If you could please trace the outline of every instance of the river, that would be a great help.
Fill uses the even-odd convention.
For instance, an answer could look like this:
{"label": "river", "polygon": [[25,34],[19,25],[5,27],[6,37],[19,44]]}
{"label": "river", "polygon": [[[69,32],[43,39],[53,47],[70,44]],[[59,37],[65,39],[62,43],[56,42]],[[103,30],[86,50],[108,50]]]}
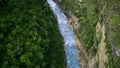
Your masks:
{"label": "river", "polygon": [[56,3],[52,0],[47,0],[47,1],[51,8],[54,14],[56,15],[57,19],[60,32],[64,39],[65,45],[65,50],[67,62],[67,67],[70,68],[80,68],[80,64],[79,60],[77,47],[75,41],[75,37],[74,32],[70,26],[68,22],[68,20],[64,13],[63,12]]}

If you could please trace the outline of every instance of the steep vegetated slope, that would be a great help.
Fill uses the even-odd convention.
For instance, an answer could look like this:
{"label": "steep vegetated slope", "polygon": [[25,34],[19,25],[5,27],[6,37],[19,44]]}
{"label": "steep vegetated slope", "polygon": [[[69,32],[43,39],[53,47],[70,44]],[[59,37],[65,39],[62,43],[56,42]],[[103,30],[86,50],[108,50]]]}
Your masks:
{"label": "steep vegetated slope", "polygon": [[[120,63],[120,44],[120,35],[119,37],[120,31],[120,0],[58,0],[58,2],[61,7],[67,15],[69,18],[70,13],[71,13],[76,16],[79,20],[78,22],[80,25],[78,30],[77,31],[77,37],[84,46],[86,51],[87,51],[87,56],[89,57],[85,57],[87,63],[84,64],[88,64],[84,67],[93,68],[118,68],[120,67],[119,63]],[[76,22],[72,22],[73,24]],[[82,57],[81,55],[80,57]]]}
{"label": "steep vegetated slope", "polygon": [[48,5],[46,0],[0,0],[0,68],[65,68],[65,55],[63,45],[63,39],[60,34],[58,29],[57,22],[53,14]]}
{"label": "steep vegetated slope", "polygon": [[112,1],[113,0],[109,1],[108,5],[109,5],[107,10],[109,10],[107,14],[105,15],[109,16],[107,18],[107,25],[106,23],[107,31],[106,35],[107,39],[106,41],[107,45],[107,52],[109,55],[109,61],[107,65],[109,65],[110,68],[119,68],[120,66],[119,62],[120,64],[120,0],[116,0]]}

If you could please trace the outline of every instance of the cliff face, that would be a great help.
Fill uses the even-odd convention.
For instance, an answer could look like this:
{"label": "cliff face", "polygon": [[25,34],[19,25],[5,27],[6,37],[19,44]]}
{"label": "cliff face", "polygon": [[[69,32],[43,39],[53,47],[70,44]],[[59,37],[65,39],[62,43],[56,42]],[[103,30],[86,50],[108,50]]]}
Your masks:
{"label": "cliff face", "polygon": [[[119,56],[118,57],[117,54],[119,55],[119,49],[119,45],[118,42],[116,42],[118,45],[115,45],[115,43],[113,40],[113,36],[111,36],[112,32],[113,32],[115,38],[115,35],[120,36],[116,34],[120,30],[116,29],[120,27],[115,26],[110,25],[113,24],[113,19],[115,23],[120,24],[119,20],[116,18],[119,16],[119,13],[114,14],[114,10],[110,8],[114,8],[112,4],[112,6],[110,6],[111,3],[114,4],[116,3],[118,5],[115,5],[118,8],[115,10],[117,10],[116,12],[120,10],[118,6],[120,5],[120,4],[117,3],[117,0],[109,2],[108,1],[100,0],[66,0],[57,0],[56,2],[58,3],[64,12],[67,16],[70,24],[71,24],[71,26],[75,32],[76,36],[76,42],[79,50],[79,54],[80,60],[81,68],[115,68],[119,67],[119,65],[113,63],[119,63],[120,61],[116,61],[119,60]],[[114,30],[117,30],[116,33],[112,31],[112,27]],[[114,59],[115,56],[117,59]],[[118,16],[114,16],[114,15],[118,15]],[[114,17],[110,16],[113,15]],[[115,28],[113,28],[114,26]],[[114,61],[111,61],[112,60]]]}

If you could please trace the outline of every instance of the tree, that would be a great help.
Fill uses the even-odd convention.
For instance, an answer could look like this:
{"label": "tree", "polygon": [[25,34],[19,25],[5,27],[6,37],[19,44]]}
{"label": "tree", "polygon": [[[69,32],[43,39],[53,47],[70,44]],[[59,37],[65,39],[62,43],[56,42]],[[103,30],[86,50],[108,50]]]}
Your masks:
{"label": "tree", "polygon": [[[0,13],[1,11],[0,18],[0,61],[1,59],[0,66],[2,68],[42,68],[47,68],[45,67],[52,68],[53,65],[56,68],[65,68],[65,64],[63,64],[65,59],[64,56],[63,40],[59,32],[57,24],[53,14],[48,5],[46,0],[6,0],[0,0]],[[1,6],[5,5],[4,8]],[[48,54],[48,52],[53,54]],[[53,63],[54,60],[54,65]],[[51,58],[53,59],[50,59]]]}

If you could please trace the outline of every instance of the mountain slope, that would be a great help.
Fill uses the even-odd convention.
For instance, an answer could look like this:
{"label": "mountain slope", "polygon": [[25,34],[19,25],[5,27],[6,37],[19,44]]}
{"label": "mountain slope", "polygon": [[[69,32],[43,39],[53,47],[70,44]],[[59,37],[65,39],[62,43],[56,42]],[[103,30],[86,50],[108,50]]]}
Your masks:
{"label": "mountain slope", "polygon": [[[85,67],[92,68],[101,68],[101,65],[104,68],[118,68],[120,67],[118,63],[120,63],[120,56],[119,58],[120,52],[119,53],[120,47],[119,49],[120,44],[118,43],[120,43],[119,39],[120,39],[119,33],[120,15],[119,10],[120,12],[120,1],[118,0],[113,0],[115,1],[109,0],[111,1],[99,0],[57,0],[57,2],[61,7],[68,17],[71,22],[71,26],[72,26],[76,33],[76,37],[79,39],[80,43],[78,44],[78,48],[80,51],[81,64],[82,63],[83,63],[83,67],[81,68],[87,68]],[[76,30],[74,27],[77,22],[79,26]],[[78,20],[79,21],[74,21],[75,19],[71,16],[75,16]],[[96,27],[99,25],[101,27]],[[72,22],[71,20],[72,18]]]}

